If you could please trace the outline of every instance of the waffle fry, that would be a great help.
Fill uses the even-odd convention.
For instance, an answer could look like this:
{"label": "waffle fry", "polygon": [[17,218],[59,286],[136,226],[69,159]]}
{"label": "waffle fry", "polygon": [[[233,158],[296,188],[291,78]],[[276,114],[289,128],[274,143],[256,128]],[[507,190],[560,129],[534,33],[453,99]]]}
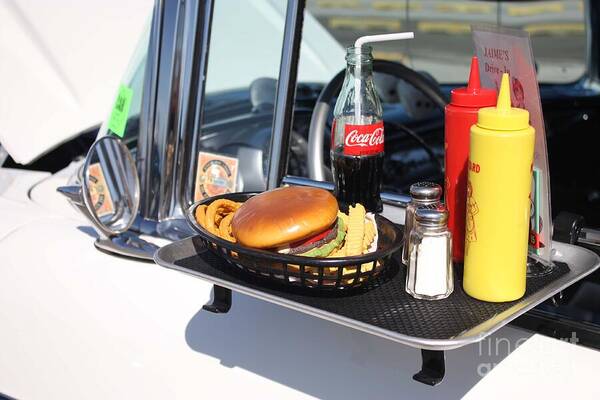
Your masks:
{"label": "waffle fry", "polygon": [[[363,220],[364,230],[361,242],[362,242],[362,248],[360,252],[355,249],[350,251],[354,253],[348,253],[348,235],[340,246],[327,256],[328,258],[343,257],[353,255],[367,254],[377,235],[377,229],[374,222],[369,218],[366,217],[366,211]],[[344,226],[349,227],[350,217],[346,213],[339,212],[338,217],[344,221]],[[357,238],[360,232],[356,233],[357,225],[360,229],[359,223],[354,220],[352,229]],[[356,207],[351,208],[354,209],[358,208],[358,211],[352,211],[354,216],[358,212],[360,215],[364,209],[359,203]]]}
{"label": "waffle fry", "polygon": [[353,256],[362,254],[362,247],[365,228],[365,220],[366,210],[360,203],[353,207],[350,207],[349,211],[348,232],[346,238],[346,256]]}
{"label": "waffle fry", "polygon": [[376,235],[376,229],[372,221],[371,221],[367,219],[365,222],[365,228],[362,245],[363,249],[362,253],[365,254],[369,251],[368,250]]}

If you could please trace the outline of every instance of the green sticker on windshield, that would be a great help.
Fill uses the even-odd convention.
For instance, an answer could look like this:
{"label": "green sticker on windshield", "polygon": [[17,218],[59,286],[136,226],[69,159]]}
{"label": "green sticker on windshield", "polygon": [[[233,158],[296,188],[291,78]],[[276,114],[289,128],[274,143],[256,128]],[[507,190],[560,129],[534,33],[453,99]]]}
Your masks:
{"label": "green sticker on windshield", "polygon": [[124,135],[126,125],[130,106],[133,93],[132,89],[124,85],[120,85],[118,95],[112,110],[109,122],[108,129],[116,135],[122,138]]}

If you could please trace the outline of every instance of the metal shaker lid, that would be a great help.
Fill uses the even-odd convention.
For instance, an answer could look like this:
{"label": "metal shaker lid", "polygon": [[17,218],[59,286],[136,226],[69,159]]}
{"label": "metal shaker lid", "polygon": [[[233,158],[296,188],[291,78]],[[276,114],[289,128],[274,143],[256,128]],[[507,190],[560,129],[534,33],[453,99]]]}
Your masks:
{"label": "metal shaker lid", "polygon": [[435,183],[431,182],[419,182],[411,185],[410,190],[410,194],[413,199],[418,200],[433,201],[441,199],[442,190],[441,186]]}
{"label": "metal shaker lid", "polygon": [[446,225],[448,218],[448,212],[446,207],[442,204],[438,203],[439,204],[434,204],[420,207],[416,209],[415,217],[417,222],[424,225],[431,226],[441,226]]}

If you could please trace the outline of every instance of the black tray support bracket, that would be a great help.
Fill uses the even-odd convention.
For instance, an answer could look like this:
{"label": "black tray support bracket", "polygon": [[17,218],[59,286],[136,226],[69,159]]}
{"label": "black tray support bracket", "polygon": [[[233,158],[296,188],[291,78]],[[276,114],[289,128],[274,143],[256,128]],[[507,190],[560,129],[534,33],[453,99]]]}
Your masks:
{"label": "black tray support bracket", "polygon": [[420,371],[413,376],[413,379],[421,383],[431,386],[435,386],[442,382],[445,375],[445,355],[444,351],[421,349],[422,363],[422,367]]}
{"label": "black tray support bracket", "polygon": [[202,308],[205,310],[213,313],[222,314],[226,313],[230,310],[232,302],[232,293],[230,289],[222,287],[223,286],[213,285],[213,295],[212,302],[204,305]]}

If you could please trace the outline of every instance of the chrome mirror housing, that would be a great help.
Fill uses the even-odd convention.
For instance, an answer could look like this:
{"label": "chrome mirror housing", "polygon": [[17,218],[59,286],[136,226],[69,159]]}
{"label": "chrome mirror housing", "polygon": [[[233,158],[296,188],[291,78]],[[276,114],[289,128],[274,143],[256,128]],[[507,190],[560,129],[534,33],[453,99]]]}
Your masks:
{"label": "chrome mirror housing", "polygon": [[95,242],[96,247],[109,252],[136,258],[151,259],[157,246],[140,239],[137,234],[128,231],[138,214],[140,199],[140,185],[134,159],[126,146],[117,138],[113,136],[104,136],[95,142],[89,150],[82,169],[81,180],[81,185],[59,187],[57,190],[68,198],[93,224],[100,237]]}
{"label": "chrome mirror housing", "polygon": [[95,226],[108,237],[125,232],[131,227],[139,207],[140,187],[134,160],[126,146],[114,136],[105,136],[94,143],[88,154],[83,167],[82,195],[84,203],[90,215]]}

